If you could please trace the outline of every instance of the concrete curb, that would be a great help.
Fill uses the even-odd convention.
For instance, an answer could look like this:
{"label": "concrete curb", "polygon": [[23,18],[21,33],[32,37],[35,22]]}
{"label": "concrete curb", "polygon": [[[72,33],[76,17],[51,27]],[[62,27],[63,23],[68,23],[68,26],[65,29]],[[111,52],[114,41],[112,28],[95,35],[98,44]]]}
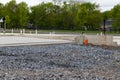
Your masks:
{"label": "concrete curb", "polygon": [[120,46],[119,41],[120,43],[120,38],[118,39],[119,38],[115,39],[113,36],[109,35],[101,35],[103,36],[99,35],[81,35],[79,36],[78,36],[75,38],[75,42],[79,44],[83,44],[83,41],[86,39],[88,39],[88,41],[90,44],[97,45],[102,45],[115,46]]}

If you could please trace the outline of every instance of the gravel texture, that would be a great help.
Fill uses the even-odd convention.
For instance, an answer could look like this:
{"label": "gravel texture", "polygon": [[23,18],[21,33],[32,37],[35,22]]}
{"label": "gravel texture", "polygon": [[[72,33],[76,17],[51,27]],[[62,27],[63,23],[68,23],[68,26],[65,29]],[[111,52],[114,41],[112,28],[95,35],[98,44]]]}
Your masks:
{"label": "gravel texture", "polygon": [[90,45],[89,46],[74,44],[58,44],[58,45],[30,46],[9,47],[1,47],[0,50],[0,80],[120,80],[120,47],[117,48],[109,47],[94,46]]}

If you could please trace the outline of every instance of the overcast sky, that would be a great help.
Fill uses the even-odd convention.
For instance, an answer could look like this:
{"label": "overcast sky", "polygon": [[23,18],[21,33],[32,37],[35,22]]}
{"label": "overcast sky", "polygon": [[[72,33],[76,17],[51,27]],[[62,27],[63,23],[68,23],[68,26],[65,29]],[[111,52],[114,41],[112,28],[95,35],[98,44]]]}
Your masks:
{"label": "overcast sky", "polygon": [[[109,10],[114,7],[114,5],[118,4],[119,2],[120,4],[120,0],[83,0],[85,1],[89,1],[94,3],[99,4],[101,12],[102,11]],[[17,2],[18,3],[22,1],[26,2],[29,6],[37,5],[38,4],[42,2],[46,2],[49,1],[49,2],[53,0],[16,0]],[[0,2],[5,4],[6,3],[12,0],[0,0]]]}

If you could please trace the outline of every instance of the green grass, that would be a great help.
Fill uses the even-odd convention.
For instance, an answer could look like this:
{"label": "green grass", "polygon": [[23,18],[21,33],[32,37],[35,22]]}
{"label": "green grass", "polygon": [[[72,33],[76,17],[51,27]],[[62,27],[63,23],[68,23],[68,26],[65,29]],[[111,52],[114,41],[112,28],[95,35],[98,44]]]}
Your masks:
{"label": "green grass", "polygon": [[[88,31],[74,30],[38,30],[38,33],[47,33],[54,32],[60,34],[60,33],[63,34],[80,34],[84,33],[89,34],[99,34],[103,31]],[[120,32],[111,31],[113,32],[106,31],[106,34],[110,35],[108,34],[113,35],[120,35]],[[35,30],[27,30],[29,29],[25,30],[26,33],[35,33]],[[19,30],[13,32],[18,33],[21,31]],[[12,30],[9,30],[9,34],[11,31]]]}
{"label": "green grass", "polygon": [[[101,32],[99,31],[86,31],[74,30],[75,31],[71,30],[39,30],[37,31],[43,33],[41,32],[45,33],[44,32],[48,33],[52,32],[59,33],[65,33],[68,34],[66,33],[71,34],[78,34],[83,33],[92,34],[96,34]],[[32,32],[32,33],[36,31],[34,30],[26,30],[26,32]]]}
{"label": "green grass", "polygon": [[[76,30],[72,31],[74,30],[38,30],[38,32],[50,32],[63,33],[73,33],[78,34],[84,32],[82,33],[91,34],[100,34],[101,32],[104,33],[101,31],[86,31]],[[113,32],[106,31],[106,34],[120,34],[120,32],[111,31]]]}
{"label": "green grass", "polygon": [[[46,33],[52,32],[59,33],[72,34],[80,34],[84,33],[89,34],[101,34],[101,32],[104,33],[101,31],[86,31],[74,30],[76,31],[70,30],[39,30],[37,31],[42,33],[43,32],[48,32]],[[113,32],[106,31],[105,34],[110,35],[120,35],[120,32],[111,31]]]}

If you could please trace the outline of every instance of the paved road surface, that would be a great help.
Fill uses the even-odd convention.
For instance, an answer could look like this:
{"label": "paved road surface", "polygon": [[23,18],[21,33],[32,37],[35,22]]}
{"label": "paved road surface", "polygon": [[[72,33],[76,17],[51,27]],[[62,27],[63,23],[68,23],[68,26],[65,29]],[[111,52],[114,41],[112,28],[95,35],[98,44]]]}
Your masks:
{"label": "paved road surface", "polygon": [[49,39],[45,39],[37,38],[27,37],[13,36],[0,36],[0,46],[11,46],[24,45],[30,45],[43,44],[53,44],[66,43],[71,43],[71,41],[65,40]]}

